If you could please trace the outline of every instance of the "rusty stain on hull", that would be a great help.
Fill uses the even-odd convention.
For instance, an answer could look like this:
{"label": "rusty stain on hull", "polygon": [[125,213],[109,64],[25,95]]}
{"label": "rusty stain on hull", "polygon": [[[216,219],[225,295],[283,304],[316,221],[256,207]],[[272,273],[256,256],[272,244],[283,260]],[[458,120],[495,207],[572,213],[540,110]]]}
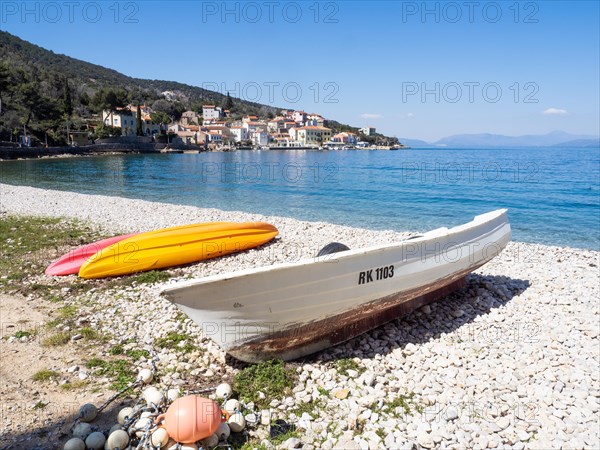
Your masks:
{"label": "rusty stain on hull", "polygon": [[466,283],[465,276],[476,269],[481,264],[414,290],[401,292],[375,300],[358,308],[317,321],[289,329],[276,332],[256,340],[250,341],[228,349],[227,352],[235,358],[248,362],[258,362],[274,358],[289,360],[302,357],[344,342],[395,319],[403,316],[427,304],[437,300],[463,287]]}

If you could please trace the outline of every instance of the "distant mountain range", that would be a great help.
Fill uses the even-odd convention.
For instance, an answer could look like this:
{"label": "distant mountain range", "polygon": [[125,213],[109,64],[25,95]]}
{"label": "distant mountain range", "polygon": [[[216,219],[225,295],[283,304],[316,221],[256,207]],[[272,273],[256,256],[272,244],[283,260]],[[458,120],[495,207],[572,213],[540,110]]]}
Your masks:
{"label": "distant mountain range", "polygon": [[416,139],[400,138],[400,141],[405,145],[415,148],[428,148],[441,147],[464,148],[484,148],[509,147],[600,147],[600,137],[589,135],[578,135],[572,134],[562,131],[554,131],[550,133],[542,135],[509,136],[485,133],[483,134],[463,134],[446,137],[434,142],[428,142]]}

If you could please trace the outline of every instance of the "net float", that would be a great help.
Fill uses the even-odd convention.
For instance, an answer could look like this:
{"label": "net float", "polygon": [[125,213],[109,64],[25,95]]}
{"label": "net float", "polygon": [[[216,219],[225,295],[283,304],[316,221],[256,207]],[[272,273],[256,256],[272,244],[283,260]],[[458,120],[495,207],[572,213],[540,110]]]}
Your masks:
{"label": "net float", "polygon": [[77,437],[68,440],[65,444],[63,448],[63,450],[85,450],[86,448],[85,444],[83,440]]}
{"label": "net float", "polygon": [[163,428],[158,428],[152,433],[151,438],[151,442],[153,446],[158,447],[162,447],[166,445],[169,441],[169,435],[165,429]]}
{"label": "net float", "polygon": [[178,442],[186,444],[193,443],[210,436],[216,432],[220,425],[229,418],[229,414],[221,410],[218,404],[212,400],[194,395],[190,395],[176,399],[170,406],[165,414],[159,415],[156,419],[156,424],[161,424],[167,431],[169,436]]}
{"label": "net float", "polygon": [[238,412],[241,406],[239,401],[235,399],[230,399],[225,402],[224,406],[224,410],[230,414],[234,414],[237,410]]}
{"label": "net float", "polygon": [[215,393],[218,398],[223,399],[229,398],[232,394],[232,390],[231,386],[227,383],[223,383],[218,386],[217,387]]}
{"label": "net float", "polygon": [[93,432],[86,438],[85,443],[87,449],[92,450],[103,450],[106,439],[102,432]]}
{"label": "net float", "polygon": [[127,432],[121,429],[111,432],[106,443],[106,447],[110,450],[122,450],[126,448],[129,442],[129,436]]}
{"label": "net float", "polygon": [[236,432],[236,433],[240,432],[244,429],[246,425],[246,421],[242,413],[238,412],[237,412],[233,414],[232,414],[228,420],[228,424],[232,432]]}
{"label": "net float", "polygon": [[117,420],[120,425],[124,425],[124,424],[131,416],[133,412],[133,408],[129,407],[124,407],[126,408],[121,409],[118,414]]}
{"label": "net float", "polygon": [[80,408],[79,417],[82,422],[89,422],[93,421],[96,417],[98,413],[98,410],[96,406],[90,403],[86,403],[88,404],[85,404]]}
{"label": "net float", "polygon": [[91,425],[87,423],[77,423],[73,428],[72,433],[73,431],[73,436],[82,440],[85,440],[92,431]]}

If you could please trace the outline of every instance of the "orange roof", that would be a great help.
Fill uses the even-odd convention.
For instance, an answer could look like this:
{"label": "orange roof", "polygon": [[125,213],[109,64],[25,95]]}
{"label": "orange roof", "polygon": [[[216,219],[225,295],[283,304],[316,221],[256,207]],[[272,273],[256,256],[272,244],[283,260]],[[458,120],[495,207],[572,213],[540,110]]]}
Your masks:
{"label": "orange roof", "polygon": [[215,108],[215,105],[203,105],[203,108]]}

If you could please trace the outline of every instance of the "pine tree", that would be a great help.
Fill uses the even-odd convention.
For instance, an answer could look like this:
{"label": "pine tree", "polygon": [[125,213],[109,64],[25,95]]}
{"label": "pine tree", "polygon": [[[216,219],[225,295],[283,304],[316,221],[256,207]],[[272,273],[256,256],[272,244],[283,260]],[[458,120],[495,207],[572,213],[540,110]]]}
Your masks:
{"label": "pine tree", "polygon": [[66,77],[65,79],[64,93],[63,104],[63,109],[65,116],[66,114],[67,119],[71,119],[73,112],[73,107],[71,94],[69,85],[68,80]]}
{"label": "pine tree", "polygon": [[11,82],[10,75],[7,68],[3,65],[0,65],[0,116],[2,113],[2,109],[3,105],[2,101],[4,93],[8,91],[11,86]]}
{"label": "pine tree", "polygon": [[136,128],[136,135],[138,136],[142,136],[144,135],[142,123],[141,107],[140,106],[138,102],[137,109]]}
{"label": "pine tree", "polygon": [[228,110],[232,110],[233,106],[234,108],[234,103],[232,98],[231,97],[229,92],[227,92],[227,95],[224,107],[224,109]]}

